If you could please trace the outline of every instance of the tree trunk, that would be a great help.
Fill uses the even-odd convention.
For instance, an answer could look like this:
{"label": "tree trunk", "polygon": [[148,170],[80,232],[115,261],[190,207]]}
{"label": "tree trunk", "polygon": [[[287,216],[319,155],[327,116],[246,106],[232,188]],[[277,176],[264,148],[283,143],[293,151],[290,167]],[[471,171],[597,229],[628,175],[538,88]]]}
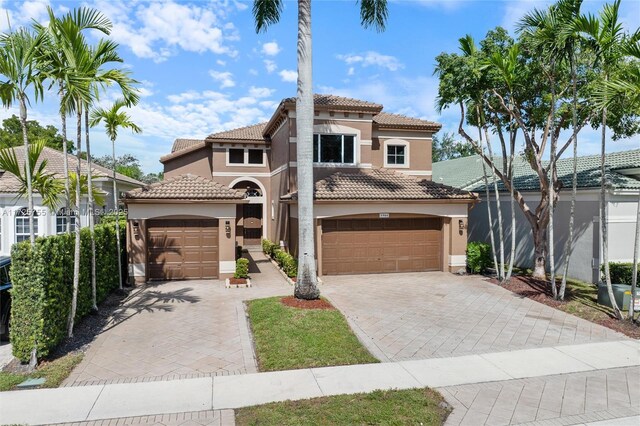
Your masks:
{"label": "tree trunk", "polygon": [[81,130],[82,126],[82,116],[81,105],[77,106],[77,155],[75,203],[76,215],[75,237],[74,248],[73,283],[73,291],[72,295],[71,308],[68,319],[68,337],[73,337],[73,331],[75,318],[77,307],[77,302],[79,286],[80,270],[81,227],[81,217],[79,213],[81,196],[81,186],[80,182],[81,170],[81,148],[82,134]]}
{"label": "tree trunk", "polygon": [[116,162],[115,143],[115,139],[111,139],[112,145],[112,167],[113,189],[113,197],[114,207],[116,215],[115,227],[116,231],[116,246],[117,250],[118,270],[118,277],[119,289],[122,290],[123,288],[122,272],[121,257],[121,243],[120,238],[119,215],[119,200],[117,188],[116,173]]}
{"label": "tree trunk", "polygon": [[68,161],[67,129],[66,126],[66,111],[64,110],[63,101],[65,95],[62,80],[59,83],[60,108],[61,128],[61,133],[63,140],[63,155],[64,153],[63,162],[64,172],[65,202],[65,232],[70,234],[71,217],[70,204],[71,206],[70,197],[70,185]]}
{"label": "tree trunk", "polygon": [[[496,178],[495,173],[492,173],[492,178],[495,196],[495,200],[497,211],[497,223],[498,227],[499,259],[500,260],[498,272],[498,280],[502,283],[504,283],[504,267],[505,263],[504,256],[504,246],[503,223],[497,179]],[[489,157],[493,160],[493,154],[487,127],[484,125],[485,138]]]}
{"label": "tree trunk", "polygon": [[92,309],[96,312],[98,311],[97,302],[96,268],[96,254],[95,241],[94,212],[95,210],[94,205],[92,179],[92,163],[90,147],[89,114],[87,107],[84,112],[85,116],[85,134],[88,172],[87,181],[88,203],[88,218],[90,231],[91,247],[91,277],[92,299]]}
{"label": "tree trunk", "polygon": [[614,296],[611,280],[608,256],[608,230],[606,204],[606,130],[607,110],[606,106],[602,112],[602,121],[601,159],[601,176],[600,211],[600,225],[602,258],[604,270],[604,277],[607,288],[609,298],[611,302],[615,317],[622,320],[622,314],[618,306]]}
{"label": "tree trunk", "polygon": [[[499,267],[497,258],[495,240],[493,228],[494,228],[493,224],[491,208],[489,183],[487,175],[486,166],[484,161],[482,161],[483,176],[485,187],[485,192],[487,207],[488,221],[489,225],[490,241],[491,246],[494,265],[494,267],[498,272]],[[480,111],[478,106],[476,106],[476,112],[478,123],[479,148],[483,150],[483,140],[481,126],[481,120]]]}
{"label": "tree trunk", "polygon": [[635,309],[635,305],[634,307],[636,297],[638,277],[638,264],[640,253],[640,197],[638,203],[636,225],[636,229],[634,247],[633,261],[632,284],[631,288],[632,292],[628,314],[628,317],[633,323],[634,319]]}
{"label": "tree trunk", "polygon": [[[556,105],[555,80],[553,77],[551,83],[551,93],[550,120],[549,133],[551,138],[550,155],[550,163],[549,165],[551,177],[551,181],[549,187],[549,240],[548,245],[549,255],[550,283],[553,297],[556,301],[558,297],[558,290],[556,284],[555,261],[554,215],[556,199],[555,184],[557,180],[556,166],[557,140],[555,129],[553,125],[555,118]],[[555,73],[555,65],[552,60],[552,69]]]}
{"label": "tree trunk", "polygon": [[573,164],[572,187],[572,191],[569,224],[569,232],[564,251],[565,255],[565,260],[561,284],[558,296],[559,300],[564,300],[565,295],[568,271],[571,257],[574,247],[573,239],[574,235],[575,211],[576,198],[577,194],[577,148],[578,144],[577,113],[577,80],[575,68],[575,58],[572,53],[570,66],[571,68],[572,90],[573,94],[572,107],[573,146]]}
{"label": "tree trunk", "polygon": [[515,148],[515,141],[517,130],[510,128],[510,149],[509,168],[510,190],[510,203],[511,225],[511,245],[509,263],[506,275],[504,281],[506,284],[510,281],[513,271],[516,247],[516,220],[515,211],[514,188],[514,170]]}
{"label": "tree trunk", "polygon": [[29,216],[29,228],[30,242],[33,248],[35,244],[34,213],[34,208],[31,169],[29,154],[29,144],[27,130],[27,114],[26,97],[22,92],[19,96],[20,112],[20,120],[22,129],[24,149],[25,149],[25,171],[27,183],[28,214]]}
{"label": "tree trunk", "polygon": [[311,0],[298,0],[298,34],[297,49],[298,75],[296,109],[297,155],[298,220],[299,232],[298,255],[298,271],[294,294],[296,298],[311,300],[319,298],[319,290],[317,286],[317,277],[315,255],[315,222],[313,212],[314,191],[313,168],[313,136],[314,102],[312,87],[312,48],[311,25]]}
{"label": "tree trunk", "polygon": [[537,224],[533,229],[534,251],[535,261],[533,273],[533,277],[539,279],[546,279],[546,268],[547,246],[547,229]]}

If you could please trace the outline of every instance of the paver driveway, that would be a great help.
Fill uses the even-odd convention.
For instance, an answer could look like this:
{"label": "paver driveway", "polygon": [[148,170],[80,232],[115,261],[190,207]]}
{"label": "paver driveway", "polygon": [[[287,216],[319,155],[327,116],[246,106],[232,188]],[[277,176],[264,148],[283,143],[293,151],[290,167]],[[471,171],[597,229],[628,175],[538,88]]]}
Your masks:
{"label": "paver driveway", "polygon": [[476,276],[459,276],[449,273],[430,272],[422,273],[334,276],[324,276],[321,290],[348,319],[355,331],[373,354],[383,361],[427,358],[502,351],[543,346],[626,339],[623,335],[547,306],[516,295]]}
{"label": "paver driveway", "polygon": [[243,307],[243,300],[289,294],[292,289],[262,253],[251,253],[256,262],[252,264],[252,288],[226,289],[222,280],[202,280],[176,281],[146,286],[135,290],[104,330],[91,345],[83,360],[66,381],[64,385],[77,385],[171,379],[224,374],[255,372],[256,368]]}

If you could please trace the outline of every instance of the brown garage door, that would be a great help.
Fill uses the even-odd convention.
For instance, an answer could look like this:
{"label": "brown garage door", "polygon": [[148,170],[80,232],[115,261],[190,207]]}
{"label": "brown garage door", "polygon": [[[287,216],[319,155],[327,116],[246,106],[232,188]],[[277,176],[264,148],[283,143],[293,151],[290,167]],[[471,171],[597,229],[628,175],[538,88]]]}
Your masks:
{"label": "brown garage door", "polygon": [[410,219],[350,219],[322,220],[322,273],[328,275],[394,272],[408,272],[441,270],[442,248],[442,223],[441,219],[423,218],[414,218]]}
{"label": "brown garage door", "polygon": [[218,220],[213,219],[193,220],[186,220],[168,219],[166,220],[149,220],[148,225],[148,263],[150,279],[159,279],[163,280],[176,279],[218,278]]}

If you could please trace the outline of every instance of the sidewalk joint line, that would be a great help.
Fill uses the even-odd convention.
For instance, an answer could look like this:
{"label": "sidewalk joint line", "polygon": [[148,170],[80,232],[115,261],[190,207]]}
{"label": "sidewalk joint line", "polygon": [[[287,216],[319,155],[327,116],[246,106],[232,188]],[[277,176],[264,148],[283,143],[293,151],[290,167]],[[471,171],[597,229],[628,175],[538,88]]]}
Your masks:
{"label": "sidewalk joint line", "polygon": [[85,421],[89,421],[88,420],[96,404],[105,388],[106,385],[102,385],[102,386],[99,393],[94,401],[85,418]]}

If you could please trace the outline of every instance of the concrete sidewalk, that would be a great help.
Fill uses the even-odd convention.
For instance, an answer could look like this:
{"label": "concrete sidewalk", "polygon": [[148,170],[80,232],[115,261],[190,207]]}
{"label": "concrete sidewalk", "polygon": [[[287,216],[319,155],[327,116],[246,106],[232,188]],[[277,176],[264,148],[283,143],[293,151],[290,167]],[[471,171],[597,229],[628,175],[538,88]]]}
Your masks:
{"label": "concrete sidewalk", "polygon": [[636,366],[640,365],[640,342],[629,340],[523,350],[456,357],[308,369],[158,382],[145,382],[6,392],[0,393],[0,424],[42,424],[72,422],[211,410],[231,409],[278,401],[303,399],[331,395],[368,392],[378,389],[401,389],[427,387],[433,388],[538,377]]}

